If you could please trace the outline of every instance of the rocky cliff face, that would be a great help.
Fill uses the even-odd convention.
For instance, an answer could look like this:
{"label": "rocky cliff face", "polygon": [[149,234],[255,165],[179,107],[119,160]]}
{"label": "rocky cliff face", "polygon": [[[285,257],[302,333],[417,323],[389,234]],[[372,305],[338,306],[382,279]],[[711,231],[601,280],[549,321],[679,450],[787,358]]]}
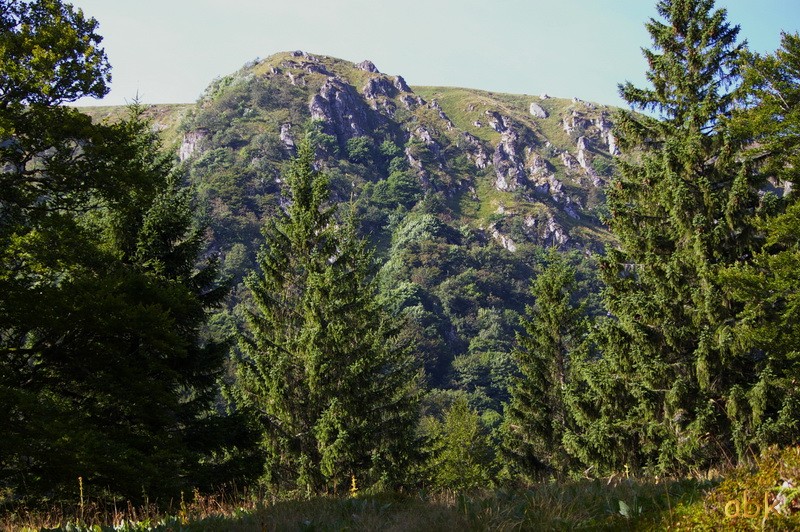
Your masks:
{"label": "rocky cliff face", "polygon": [[[410,87],[402,77],[383,74],[369,59],[356,64],[298,51],[276,55],[247,65],[239,72],[215,82],[198,104],[192,119],[186,122],[179,157],[192,167],[206,169],[213,154],[215,168],[221,171],[227,159],[233,171],[247,151],[246,173],[262,176],[244,186],[249,193],[280,195],[280,162],[292,155],[296,141],[312,120],[331,143],[319,164],[338,170],[356,193],[370,181],[384,179],[400,166],[377,149],[387,142],[397,148],[407,172],[417,180],[421,195],[441,196],[450,209],[446,217],[465,225],[513,253],[525,244],[601,248],[605,234],[597,212],[602,205],[602,189],[614,166],[614,157],[619,153],[612,130],[610,109],[576,99],[566,100],[546,96],[514,96],[462,89]],[[352,139],[365,139],[369,153],[343,167],[339,162],[349,159]],[[354,162],[369,161],[374,165],[349,178]],[[247,210],[249,204],[264,204],[246,195],[238,207]],[[253,221],[262,218],[265,212],[252,208]]]}

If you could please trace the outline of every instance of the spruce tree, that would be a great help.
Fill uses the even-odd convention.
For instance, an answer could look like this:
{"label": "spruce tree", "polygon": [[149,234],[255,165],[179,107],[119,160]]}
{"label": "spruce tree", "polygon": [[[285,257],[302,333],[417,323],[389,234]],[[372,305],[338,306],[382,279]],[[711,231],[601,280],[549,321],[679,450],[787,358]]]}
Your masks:
{"label": "spruce tree", "polygon": [[429,455],[426,465],[426,478],[434,487],[462,491],[490,487],[492,475],[492,451],[488,437],[477,412],[470,408],[466,396],[460,394],[444,413],[442,422],[431,418],[426,419],[430,442]]}
{"label": "spruce tree", "polygon": [[597,325],[595,339],[603,357],[586,367],[584,387],[588,392],[581,411],[582,430],[573,439],[573,452],[587,462],[605,469],[647,466],[658,472],[677,472],[733,458],[731,427],[725,411],[731,389],[753,377],[748,360],[733,353],[731,338],[723,326],[732,314],[732,306],[715,278],[720,268],[736,261],[758,245],[752,223],[759,201],[758,191],[763,182],[740,156],[742,143],[729,132],[728,123],[740,79],[737,65],[744,45],[737,43],[738,28],[727,23],[725,9],[715,9],[713,0],[661,0],[656,7],[662,20],[651,19],[647,25],[654,47],[645,51],[651,88],[638,88],[629,83],[620,86],[620,94],[633,108],[650,114],[619,113],[616,123],[620,146],[627,155],[620,162],[621,173],[607,188],[610,227],[619,243],[601,262],[605,305],[613,318]]}
{"label": "spruce tree", "polygon": [[1,2],[0,69],[0,401],[4,407],[0,415],[0,488],[15,502],[35,499],[74,500],[74,486],[79,475],[91,497],[120,496],[135,500],[143,496],[173,495],[192,482],[191,471],[213,450],[195,437],[196,422],[207,414],[217,374],[221,371],[221,350],[198,339],[206,308],[219,299],[213,267],[194,269],[200,247],[184,200],[168,180],[170,160],[160,155],[153,135],[137,116],[116,125],[94,124],[76,109],[63,106],[83,96],[105,95],[109,68],[96,31],[97,22],[58,0]]}
{"label": "spruce tree", "polygon": [[546,257],[547,265],[537,276],[531,286],[534,305],[527,307],[525,317],[522,321],[523,332],[517,335],[518,345],[513,354],[521,375],[516,379],[511,391],[511,401],[506,406],[503,427],[503,451],[511,466],[511,474],[530,481],[546,473],[565,474],[570,470],[571,460],[565,451],[563,440],[565,433],[574,426],[570,405],[570,395],[573,384],[572,358],[579,355],[586,331],[582,305],[574,302],[577,285],[575,269],[568,264],[567,259],[553,248]]}
{"label": "spruce tree", "polygon": [[748,257],[721,272],[720,282],[741,306],[730,330],[736,339],[735,349],[748,359],[756,377],[733,388],[726,408],[732,422],[736,453],[741,457],[756,454],[771,444],[794,445],[800,441],[800,397],[796,380],[800,372],[800,330],[798,269],[800,265],[800,206],[795,188],[800,180],[798,169],[800,162],[800,35],[782,34],[781,49],[771,55],[748,54],[744,63],[745,94],[742,108],[734,115],[733,126],[751,145],[745,156],[754,162],[758,171],[774,179],[780,196],[769,190],[763,195],[764,213],[758,224],[766,239],[764,248],[752,257]]}
{"label": "spruce tree", "polygon": [[[203,246],[202,233],[194,224],[188,196],[172,173],[172,156],[163,154],[153,133],[138,111],[117,125],[92,125],[86,117],[61,108],[31,107],[22,115],[60,116],[67,119],[45,130],[49,136],[30,138],[24,124],[8,142],[19,149],[3,153],[8,158],[18,157],[21,150],[32,149],[30,166],[5,165],[4,179],[17,182],[8,192],[2,229],[6,244],[0,256],[3,261],[0,360],[0,395],[8,408],[1,414],[7,437],[1,444],[2,481],[17,498],[59,497],[72,491],[79,475],[93,497],[123,497],[137,501],[143,496],[175,496],[199,482],[198,468],[220,449],[219,441],[198,437],[201,426],[213,425],[213,405],[225,352],[221,344],[200,339],[207,310],[221,301],[227,290],[218,284],[215,263],[197,264]],[[37,181],[59,191],[25,200]],[[82,134],[80,151],[73,137],[60,137],[65,128],[77,127]],[[38,151],[45,140],[54,144],[44,154]]]}
{"label": "spruce tree", "polygon": [[266,480],[275,487],[298,490],[310,494],[324,490],[345,491],[354,477],[360,485],[399,483],[408,464],[416,418],[414,365],[407,349],[397,343],[397,330],[377,302],[372,275],[372,259],[364,241],[357,237],[352,212],[338,223],[334,206],[329,204],[328,177],[314,169],[314,150],[307,138],[299,144],[296,158],[292,160],[286,177],[290,200],[285,212],[269,221],[264,231],[266,241],[259,258],[261,273],[251,275],[247,282],[255,306],[248,313],[249,332],[241,341],[242,355],[238,362],[238,395],[243,406],[253,410],[261,421],[266,462]]}

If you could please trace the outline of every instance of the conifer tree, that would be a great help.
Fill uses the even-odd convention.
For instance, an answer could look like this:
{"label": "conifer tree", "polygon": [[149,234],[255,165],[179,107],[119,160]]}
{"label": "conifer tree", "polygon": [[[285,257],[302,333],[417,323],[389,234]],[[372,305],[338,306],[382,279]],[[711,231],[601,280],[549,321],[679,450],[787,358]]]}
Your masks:
{"label": "conifer tree", "polygon": [[371,277],[372,259],[364,241],[356,236],[353,212],[340,224],[335,218],[335,207],[328,203],[328,176],[314,170],[314,151],[308,139],[302,141],[286,175],[290,201],[284,213],[269,221],[264,231],[266,241],[260,254],[261,273],[251,275],[247,283],[256,306],[248,312],[249,335],[241,339],[238,392],[242,405],[253,410],[262,422],[267,481],[276,487],[300,490],[311,495],[325,489],[344,491],[354,477],[360,485],[399,483],[407,465],[416,417],[414,366],[407,350],[397,343],[397,332],[377,302],[375,287]]}
{"label": "conifer tree", "polygon": [[[95,497],[174,496],[198,483],[200,463],[221,447],[211,438],[198,438],[200,424],[209,427],[225,352],[221,344],[200,339],[207,310],[221,301],[227,290],[218,284],[215,263],[196,267],[202,245],[201,232],[194,225],[188,196],[171,173],[171,158],[162,154],[148,124],[138,114],[113,126],[86,126],[96,137],[84,144],[80,161],[61,161],[47,169],[46,179],[58,180],[69,201],[60,204],[58,195],[18,210],[17,223],[3,226],[10,243],[1,256],[9,274],[2,275],[3,293],[0,395],[8,408],[2,414],[7,436],[2,443],[2,480],[17,497],[61,497],[80,475]],[[78,191],[85,181],[70,187],[75,167],[87,162],[114,174],[118,187],[111,197],[95,186]]]}
{"label": "conifer tree", "polygon": [[492,454],[488,438],[477,413],[470,408],[466,397],[462,395],[456,398],[444,414],[444,419],[440,421],[428,417],[430,440],[429,458],[426,466],[428,479],[434,487],[456,490],[467,490],[487,487],[491,484],[492,473],[491,468]]}
{"label": "conifer tree", "polygon": [[74,500],[74,485],[79,475],[94,497],[121,496],[134,500],[147,496],[175,495],[197,481],[193,470],[215,449],[209,440],[196,438],[198,424],[207,420],[224,354],[219,345],[199,340],[206,310],[222,297],[213,265],[195,268],[202,242],[192,220],[187,198],[170,175],[172,160],[161,153],[154,135],[138,114],[116,125],[94,124],[76,109],[62,106],[83,96],[105,95],[109,69],[96,30],[97,22],[58,0],[0,1],[0,271],[0,427],[0,488],[16,501],[42,497]]}
{"label": "conifer tree", "polygon": [[571,459],[565,452],[563,440],[566,431],[574,426],[570,405],[570,395],[573,384],[572,358],[579,355],[585,331],[582,305],[577,305],[573,302],[577,284],[575,269],[568,264],[566,258],[553,249],[547,255],[548,264],[537,276],[531,286],[534,305],[527,308],[526,317],[522,320],[523,333],[518,333],[514,355],[521,374],[511,390],[511,401],[506,407],[503,428],[503,452],[510,463],[513,474],[531,481],[543,473],[563,474],[569,471]]}
{"label": "conifer tree", "polygon": [[585,386],[589,393],[582,409],[582,431],[574,440],[573,451],[585,461],[605,469],[648,466],[659,472],[680,471],[732,458],[731,426],[725,411],[729,393],[736,385],[753,378],[749,361],[732,353],[731,339],[722,326],[731,316],[732,307],[715,279],[720,267],[737,261],[758,246],[752,222],[759,204],[758,191],[763,182],[740,156],[741,144],[727,127],[740,79],[737,65],[744,45],[737,43],[738,27],[728,24],[724,9],[715,9],[713,0],[660,0],[656,8],[662,20],[651,19],[647,25],[654,47],[645,51],[651,88],[641,89],[627,83],[620,87],[621,96],[636,109],[650,112],[646,115],[624,112],[617,117],[617,135],[626,157],[620,162],[621,175],[608,186],[609,225],[620,245],[601,262],[605,304],[614,319],[598,325],[595,337],[603,358],[585,368]]}
{"label": "conifer tree", "polygon": [[771,55],[748,54],[744,63],[745,105],[734,115],[733,126],[751,145],[746,155],[762,174],[774,178],[783,189],[781,197],[768,190],[761,201],[769,206],[757,226],[764,232],[766,243],[761,252],[721,271],[720,282],[741,306],[731,330],[736,340],[735,349],[747,357],[756,377],[733,388],[727,407],[733,426],[734,440],[738,456],[757,454],[770,444],[793,445],[800,441],[800,397],[797,379],[800,374],[798,301],[800,290],[797,274],[800,263],[800,206],[795,188],[800,180],[798,170],[800,162],[800,35],[782,34],[781,49]]}

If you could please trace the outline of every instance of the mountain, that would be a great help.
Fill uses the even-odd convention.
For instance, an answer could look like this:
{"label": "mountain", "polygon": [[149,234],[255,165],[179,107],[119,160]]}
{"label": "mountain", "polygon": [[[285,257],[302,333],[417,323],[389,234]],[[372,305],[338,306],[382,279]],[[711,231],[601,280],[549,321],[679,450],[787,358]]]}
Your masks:
{"label": "mountain", "polygon": [[[601,221],[604,205],[603,186],[614,171],[617,151],[612,130],[612,108],[576,99],[502,94],[464,88],[410,87],[401,76],[382,74],[370,60],[357,63],[300,52],[289,52],[250,62],[234,74],[214,80],[195,105],[152,106],[147,111],[180,160],[188,182],[195,188],[198,214],[207,225],[211,250],[221,256],[224,271],[239,283],[244,273],[254,267],[263,221],[283,205],[281,173],[300,136],[308,132],[316,139],[318,164],[331,176],[334,202],[358,201],[364,232],[376,246],[382,293],[389,307],[409,318],[405,333],[415,340],[432,387],[445,391],[430,401],[431,408],[454,393],[466,393],[490,424],[498,419],[508,380],[515,370],[510,357],[519,316],[529,302],[528,285],[542,259],[542,246],[573,250],[572,260],[580,265],[586,291],[593,291],[592,254],[600,252],[611,239]],[[229,331],[238,325],[234,305],[247,296],[238,284],[229,309],[214,318],[214,327]],[[114,119],[122,111],[112,108],[85,108],[96,119]]]}

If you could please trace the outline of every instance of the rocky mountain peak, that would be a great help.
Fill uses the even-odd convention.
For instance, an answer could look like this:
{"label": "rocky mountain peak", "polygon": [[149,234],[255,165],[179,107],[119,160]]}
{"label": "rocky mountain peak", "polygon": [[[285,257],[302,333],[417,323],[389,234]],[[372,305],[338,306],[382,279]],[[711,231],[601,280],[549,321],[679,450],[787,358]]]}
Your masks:
{"label": "rocky mountain peak", "polygon": [[373,62],[369,60],[364,60],[356,65],[357,68],[364,71],[372,73],[379,73],[379,71]]}
{"label": "rocky mountain peak", "polygon": [[[313,119],[335,148],[317,152],[326,167],[340,167],[337,158],[347,158],[357,148],[350,141],[358,138],[361,154],[353,161],[375,165],[371,179],[387,179],[390,159],[377,150],[384,142],[396,146],[406,172],[415,178],[422,194],[441,194],[453,204],[469,205],[479,216],[461,211],[448,216],[479,227],[510,252],[527,242],[580,246],[589,244],[578,229],[591,225],[590,235],[603,230],[595,211],[602,202],[602,188],[619,152],[607,108],[586,101],[549,96],[505,95],[466,89],[409,86],[402,76],[382,74],[369,59],[356,63],[295,50],[250,63],[238,72],[212,83],[189,124],[185,124],[180,150],[180,160],[202,162],[208,152],[219,158],[223,149],[235,154],[257,142],[265,147],[263,152],[250,148],[249,171],[268,175],[260,183],[277,182],[280,166],[275,159],[286,159],[294,152],[296,139]],[[346,177],[357,191],[365,177]],[[340,171],[353,172],[352,162]]]}

